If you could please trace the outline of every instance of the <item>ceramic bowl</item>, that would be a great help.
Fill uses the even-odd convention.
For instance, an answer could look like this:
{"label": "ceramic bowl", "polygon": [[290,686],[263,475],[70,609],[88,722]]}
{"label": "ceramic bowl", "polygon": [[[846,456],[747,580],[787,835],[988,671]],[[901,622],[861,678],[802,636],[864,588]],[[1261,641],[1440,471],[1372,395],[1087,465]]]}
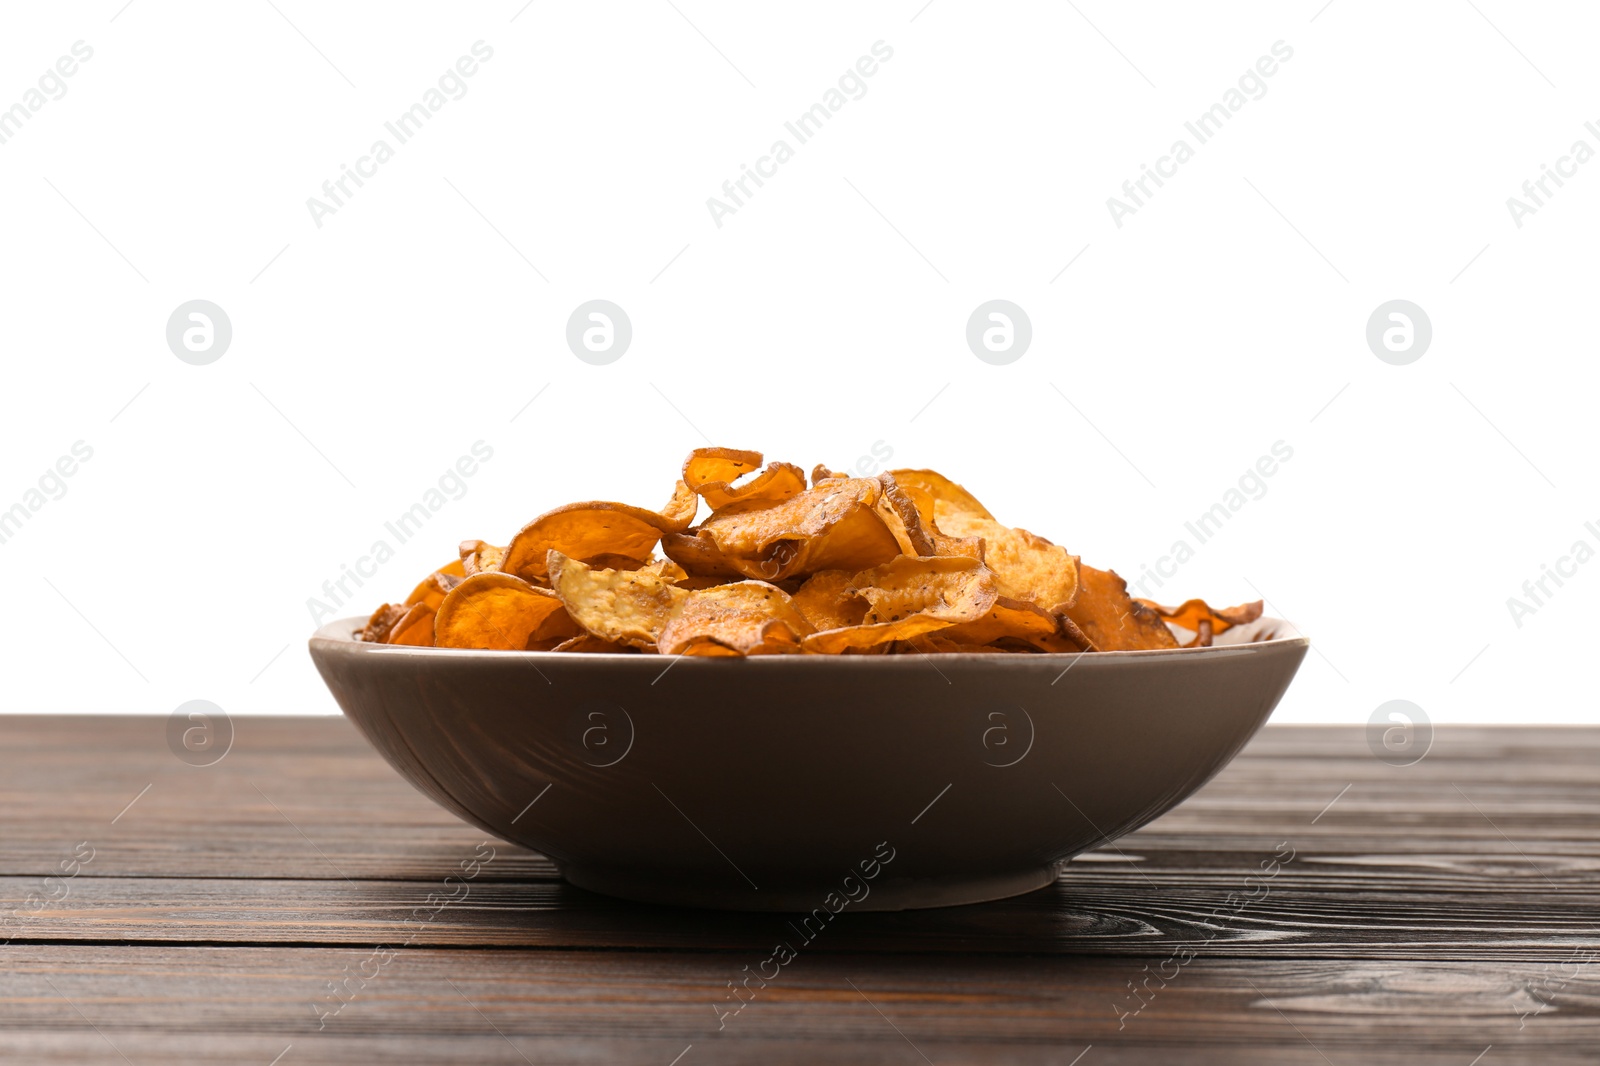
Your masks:
{"label": "ceramic bowl", "polygon": [[725,658],[454,650],[365,644],[353,638],[363,619],[347,619],[322,627],[310,641],[311,656],[340,706],[385,759],[416,787],[465,821],[551,857],[571,884],[639,901],[741,910],[890,910],[972,903],[1023,893],[1052,883],[1059,863],[1138,828],[1182,801],[1227,764],[1271,713],[1306,653],[1309,641],[1273,618],[1228,631],[1211,648],[1083,654],[971,654]]}

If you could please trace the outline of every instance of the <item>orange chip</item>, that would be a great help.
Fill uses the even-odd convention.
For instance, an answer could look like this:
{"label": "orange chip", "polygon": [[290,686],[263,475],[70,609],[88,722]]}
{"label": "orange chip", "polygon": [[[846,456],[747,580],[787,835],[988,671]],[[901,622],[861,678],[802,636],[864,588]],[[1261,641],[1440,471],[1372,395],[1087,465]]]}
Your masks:
{"label": "orange chip", "polygon": [[1065,614],[1087,637],[1096,649],[1104,651],[1167,649],[1178,647],[1178,642],[1159,615],[1128,596],[1126,582],[1113,571],[1103,571],[1083,565],[1080,569],[1080,593],[1076,601],[1065,609]]}
{"label": "orange chip", "polygon": [[748,655],[800,653],[801,639],[815,630],[783,590],[760,581],[743,581],[690,592],[660,633],[658,648],[662,654],[718,655],[723,654]]}
{"label": "orange chip", "polygon": [[466,578],[447,595],[438,610],[434,628],[435,644],[440,647],[519,651],[528,649],[530,642],[549,641],[565,631],[565,637],[575,634],[576,628],[564,615],[561,601],[549,590],[538,588],[512,575],[499,572],[485,572]]}
{"label": "orange chip", "polygon": [[360,639],[365,642],[376,643],[385,643],[394,626],[407,614],[408,606],[385,603],[373,612],[360,634]]}
{"label": "orange chip", "polygon": [[734,480],[761,465],[763,456],[760,452],[720,448],[703,448],[692,451],[683,466],[682,482],[706,501],[714,511],[733,503],[778,503],[805,490],[805,476],[802,469],[790,463],[771,462],[762,473],[744,484],[734,485]]}
{"label": "orange chip", "polygon": [[875,508],[883,487],[874,479],[833,480],[766,507],[737,503],[713,513],[701,524],[695,538],[667,538],[661,549],[692,574],[720,574],[730,570],[738,575],[768,581],[805,576],[823,569],[861,569],[889,561],[900,554],[897,540]]}
{"label": "orange chip", "polygon": [[824,570],[809,577],[791,597],[795,606],[816,631],[861,625],[868,609],[867,600],[855,594],[852,587],[855,574],[847,570]]}
{"label": "orange chip", "polygon": [[1056,616],[1029,602],[1001,596],[996,599],[988,614],[974,621],[957,624],[939,633],[940,638],[955,642],[977,645],[989,645],[999,641],[1017,642],[1047,652],[1080,652],[1086,648],[1064,633]]}
{"label": "orange chip", "polygon": [[465,575],[462,562],[458,559],[446,564],[419,582],[405,602],[406,607],[418,603],[426,603],[436,610],[446,593]]}
{"label": "orange chip", "polygon": [[1151,609],[1164,620],[1198,633],[1203,623],[1209,623],[1212,634],[1219,634],[1236,625],[1249,624],[1262,616],[1264,602],[1259,600],[1232,607],[1219,609],[1210,607],[1203,599],[1191,599],[1176,607],[1166,607],[1145,599],[1138,599],[1139,603]]}
{"label": "orange chip", "polygon": [[603,640],[585,632],[561,642],[549,650],[561,652],[600,653],[635,653],[637,649]]}
{"label": "orange chip", "polygon": [[427,647],[435,645],[434,623],[436,614],[434,608],[426,603],[420,602],[410,606],[403,617],[394,625],[385,642],[392,645],[403,645]]}
{"label": "orange chip", "polygon": [[518,532],[507,549],[501,570],[540,584],[548,578],[547,553],[552,550],[577,560],[606,555],[619,555],[642,563],[649,560],[663,533],[679,533],[692,523],[699,499],[680,481],[669,504],[660,512],[613,502],[597,501],[570,504],[544,513]]}
{"label": "orange chip", "polygon": [[583,630],[605,641],[653,651],[665,626],[690,593],[659,576],[646,573],[592,568],[555,550],[549,552],[548,568],[554,593],[566,607],[570,616]]}
{"label": "orange chip", "polygon": [[804,639],[807,652],[834,653],[866,649],[898,640],[907,640],[961,623],[975,621],[987,615],[998,597],[992,573],[978,561],[964,557],[941,557],[923,558],[902,556],[887,564],[855,574],[845,594],[859,597],[869,605],[860,624],[821,631]]}
{"label": "orange chip", "polygon": [[459,549],[461,557],[460,563],[464,576],[472,576],[478,573],[501,571],[507,548],[498,547],[481,540],[467,540],[461,542]]}

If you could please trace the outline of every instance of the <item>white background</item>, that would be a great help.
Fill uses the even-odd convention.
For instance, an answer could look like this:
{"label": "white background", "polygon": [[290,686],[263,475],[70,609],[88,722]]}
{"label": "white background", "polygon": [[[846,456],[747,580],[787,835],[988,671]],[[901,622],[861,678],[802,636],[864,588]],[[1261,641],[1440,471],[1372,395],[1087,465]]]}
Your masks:
{"label": "white background", "polygon": [[[849,465],[882,441],[895,465],[932,466],[967,484],[1003,519],[1049,536],[1096,564],[1136,577],[1280,439],[1294,454],[1158,596],[1267,601],[1316,643],[1277,720],[1363,722],[1384,700],[1412,699],[1435,721],[1593,722],[1592,635],[1600,562],[1584,566],[1517,627],[1506,601],[1600,522],[1593,472],[1595,246],[1600,160],[1587,165],[1518,229],[1505,202],[1600,120],[1599,15],[1589,6],[1451,2],[1165,5],[956,3],[739,5],[687,0],[602,4],[330,5],[106,0],[82,5],[8,5],[0,37],[0,107],[11,106],[80,39],[94,55],[0,150],[0,277],[5,373],[0,508],[11,506],[79,439],[94,455],[0,550],[4,711],[165,712],[196,698],[237,713],[334,711],[305,651],[312,598],[480,439],[494,455],[340,614],[401,597],[466,536],[500,541],[548,506],[589,497],[662,504],[685,452],[709,441],[803,464]],[[320,229],[305,202],[358,157],[480,39],[494,57]],[[894,57],[720,229],[705,202],[758,157],[880,39]],[[579,362],[563,340],[568,315],[593,297],[618,302],[633,320],[632,347],[608,367]],[[993,297],[1016,301],[1032,318],[1032,347],[1006,367],[979,362],[964,343],[967,316]],[[1433,345],[1410,366],[1382,363],[1364,341],[1372,310],[1396,297],[1417,302],[1433,320]],[[167,316],[196,297],[216,301],[232,318],[232,346],[210,366],[181,363],[165,342]],[[1294,54],[1209,144],[1183,131],[1281,39]],[[1197,154],[1119,229],[1105,201],[1183,136]]]}

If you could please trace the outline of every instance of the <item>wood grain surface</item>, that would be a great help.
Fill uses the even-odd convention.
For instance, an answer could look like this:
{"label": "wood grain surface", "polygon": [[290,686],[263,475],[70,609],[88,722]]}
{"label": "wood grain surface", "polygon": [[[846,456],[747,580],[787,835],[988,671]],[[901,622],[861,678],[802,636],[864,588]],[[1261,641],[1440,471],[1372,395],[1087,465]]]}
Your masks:
{"label": "wood grain surface", "polygon": [[[239,718],[229,753],[213,767],[186,766],[167,749],[165,718],[91,717],[0,718],[0,1062],[322,1062],[711,1062],[1302,1063],[1600,1063],[1600,728],[1442,728],[1422,762],[1398,768],[1373,757],[1361,728],[1269,726],[1221,775],[1187,803],[1116,845],[1068,864],[1053,887],[997,904],[898,914],[844,914],[807,942],[779,915],[723,914],[626,904],[564,885],[548,860],[467,827],[413,791],[339,718]],[[772,980],[748,979],[782,940],[799,948]]]}

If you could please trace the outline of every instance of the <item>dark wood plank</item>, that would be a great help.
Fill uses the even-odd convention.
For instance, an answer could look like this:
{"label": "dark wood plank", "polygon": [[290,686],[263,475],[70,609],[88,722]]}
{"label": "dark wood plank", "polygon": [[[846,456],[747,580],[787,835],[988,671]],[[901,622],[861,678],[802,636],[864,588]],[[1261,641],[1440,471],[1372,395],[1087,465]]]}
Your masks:
{"label": "dark wood plank", "polygon": [[[1529,893],[1503,880],[1484,883],[1470,872],[1417,870],[1405,878],[1365,876],[1364,867],[1321,863],[1291,864],[1257,890],[1243,888],[1258,856],[1215,856],[1204,869],[1182,864],[1185,854],[1144,856],[1145,863],[1074,863],[1054,887],[1015,899],[968,907],[893,914],[842,914],[831,922],[825,951],[967,951],[1148,956],[1181,944],[1202,955],[1292,958],[1480,959],[1559,960],[1579,948],[1600,951],[1600,887],[1591,882]],[[121,941],[597,948],[649,947],[692,951],[762,948],[785,927],[784,916],[701,912],[628,904],[552,881],[480,881],[459,889],[412,881],[131,878],[81,878],[66,884],[67,898],[0,926],[17,941]],[[0,878],[0,908],[9,911],[41,887],[37,878]],[[427,904],[430,890],[457,899],[435,913]]]}
{"label": "dark wood plank", "polygon": [[425,1061],[407,1038],[465,1045],[432,1061],[518,1061],[624,1061],[665,1063],[692,1044],[694,1061],[815,1062],[824,1054],[844,1062],[1068,1062],[1090,1044],[1094,1063],[1175,1061],[1246,1062],[1397,1062],[1404,1050],[1407,1061],[1469,1063],[1493,1044],[1492,1063],[1591,1061],[1600,1040],[1600,967],[1414,962],[1402,965],[1201,958],[1173,967],[1169,981],[1151,981],[1146,1004],[1134,1015],[1126,986],[1147,976],[1139,960],[1047,957],[848,955],[802,952],[735,1014],[727,990],[760,955],[607,952],[414,950],[401,953],[359,987],[336,1016],[317,1013],[329,980],[358,971],[365,949],[56,946],[13,947],[0,980],[0,1049],[59,1046],[67,1058],[88,1051],[112,1062],[111,1044],[135,1061],[155,1043],[183,1049],[182,1061],[201,1061],[202,1049],[227,1045],[262,1063],[291,1043],[295,1063],[340,1061],[355,1047],[389,1040],[404,1061]]}

